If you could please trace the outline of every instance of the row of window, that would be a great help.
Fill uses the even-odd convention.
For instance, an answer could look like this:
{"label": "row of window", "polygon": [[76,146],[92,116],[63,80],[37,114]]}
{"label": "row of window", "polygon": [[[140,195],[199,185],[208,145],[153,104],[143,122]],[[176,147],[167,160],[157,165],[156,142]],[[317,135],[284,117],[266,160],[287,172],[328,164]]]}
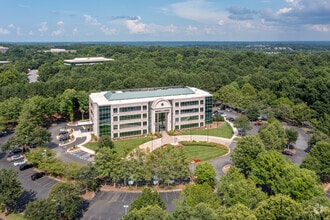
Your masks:
{"label": "row of window", "polygon": [[145,128],[144,130],[140,131],[142,130],[128,131],[129,132],[114,133],[114,138],[125,137],[132,136],[136,136],[144,134],[147,134],[147,130]]}
{"label": "row of window", "polygon": [[[142,106],[137,106],[121,107],[119,108],[119,112],[129,112],[136,111],[140,111],[142,110],[140,109],[147,110],[147,105],[143,105],[141,109],[141,107]],[[118,113],[118,108],[113,108],[113,113]]]}
{"label": "row of window", "polygon": [[198,104],[202,105],[204,104],[204,100],[199,100],[201,101],[195,100],[193,101],[188,101],[180,102],[176,102],[175,105],[176,107],[183,106],[189,106],[200,105]]}
{"label": "row of window", "polygon": [[[146,126],[147,126],[147,122],[145,121],[143,122],[137,122],[122,124],[119,125],[119,128],[122,129],[136,127],[141,127],[141,125]],[[118,125],[113,125],[113,129],[116,130],[118,129]]]}

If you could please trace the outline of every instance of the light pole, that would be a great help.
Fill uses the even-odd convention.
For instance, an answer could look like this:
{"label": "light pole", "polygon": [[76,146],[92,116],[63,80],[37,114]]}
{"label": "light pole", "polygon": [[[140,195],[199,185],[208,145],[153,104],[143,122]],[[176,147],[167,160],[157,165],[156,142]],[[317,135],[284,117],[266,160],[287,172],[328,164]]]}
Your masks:
{"label": "light pole", "polygon": [[125,215],[127,215],[127,210],[129,206],[127,205],[123,205],[123,206],[125,210]]}

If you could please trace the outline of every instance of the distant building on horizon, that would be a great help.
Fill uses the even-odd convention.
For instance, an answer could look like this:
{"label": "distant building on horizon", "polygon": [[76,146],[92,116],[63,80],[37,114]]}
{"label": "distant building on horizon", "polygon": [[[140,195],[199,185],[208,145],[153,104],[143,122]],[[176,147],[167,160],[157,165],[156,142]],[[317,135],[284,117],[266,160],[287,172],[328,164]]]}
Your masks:
{"label": "distant building on horizon", "polygon": [[163,87],[116,91],[108,91],[96,93],[91,93],[89,97],[89,110],[90,124],[92,124],[94,134],[97,136],[106,135],[114,139],[135,136],[139,136],[157,132],[202,127],[212,123],[212,95],[206,91],[191,87]]}
{"label": "distant building on horizon", "polygon": [[66,60],[64,60],[64,64],[67,65],[75,66],[78,65],[91,65],[99,63],[114,61],[114,59],[101,57],[87,57],[85,58],[77,58]]}
{"label": "distant building on horizon", "polygon": [[7,52],[9,48],[8,47],[0,46],[0,53],[6,53]]}
{"label": "distant building on horizon", "polygon": [[52,48],[49,50],[45,50],[44,52],[59,53],[76,53],[76,50],[69,50],[57,48]]}
{"label": "distant building on horizon", "polygon": [[8,61],[0,61],[0,64],[10,64],[12,62]]}

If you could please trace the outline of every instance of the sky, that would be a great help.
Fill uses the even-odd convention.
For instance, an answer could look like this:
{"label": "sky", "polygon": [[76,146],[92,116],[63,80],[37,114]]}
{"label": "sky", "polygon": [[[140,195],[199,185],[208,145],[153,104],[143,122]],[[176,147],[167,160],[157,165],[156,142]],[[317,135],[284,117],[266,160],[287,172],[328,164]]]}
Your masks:
{"label": "sky", "polygon": [[58,0],[0,0],[0,42],[62,42],[73,41],[77,42],[88,41],[194,41],[330,41],[330,0],[186,0]]}

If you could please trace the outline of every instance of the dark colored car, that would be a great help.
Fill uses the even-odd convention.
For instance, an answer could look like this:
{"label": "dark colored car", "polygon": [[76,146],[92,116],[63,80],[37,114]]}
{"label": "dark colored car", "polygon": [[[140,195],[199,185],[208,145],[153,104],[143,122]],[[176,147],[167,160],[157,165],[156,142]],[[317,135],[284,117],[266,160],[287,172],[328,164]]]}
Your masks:
{"label": "dark colored car", "polygon": [[37,173],[33,173],[35,174],[31,175],[31,180],[33,180],[33,181],[38,179],[46,175],[45,174],[44,172],[39,172]]}
{"label": "dark colored car", "polygon": [[231,122],[233,122],[235,119],[232,117],[227,117],[227,120]]}
{"label": "dark colored car", "polygon": [[22,149],[18,148],[13,148],[15,149],[10,150],[8,156],[12,156],[16,154],[22,153]]}
{"label": "dark colored car", "polygon": [[282,150],[282,154],[289,156],[293,156],[293,153],[289,151],[284,150],[283,152]]}
{"label": "dark colored car", "polygon": [[61,135],[59,139],[61,141],[66,141],[70,139],[70,138],[69,134],[64,134],[66,135]]}
{"label": "dark colored car", "polygon": [[32,143],[28,146],[31,148],[36,148],[37,146],[37,144],[36,143]]}
{"label": "dark colored car", "polygon": [[19,170],[22,171],[33,167],[33,164],[32,164],[26,163],[28,164],[23,164],[19,166]]}

